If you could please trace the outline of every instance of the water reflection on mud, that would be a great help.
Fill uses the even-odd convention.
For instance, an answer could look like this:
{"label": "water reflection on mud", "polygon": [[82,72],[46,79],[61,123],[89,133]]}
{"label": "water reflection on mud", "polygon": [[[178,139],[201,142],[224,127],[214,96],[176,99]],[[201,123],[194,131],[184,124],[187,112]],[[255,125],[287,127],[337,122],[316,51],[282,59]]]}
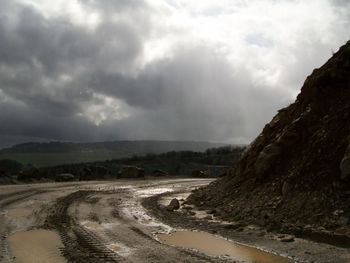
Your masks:
{"label": "water reflection on mud", "polygon": [[11,252],[14,257],[14,263],[48,263],[46,262],[55,263],[63,263],[67,262],[64,257],[62,257],[59,250],[63,245],[58,234],[56,232],[47,230],[39,229],[34,230],[17,232],[8,238],[9,245]]}
{"label": "water reflection on mud", "polygon": [[159,234],[158,237],[160,241],[169,245],[185,248],[195,249],[203,253],[214,256],[227,256],[233,259],[246,262],[253,263],[282,263],[293,262],[289,259],[285,258],[254,248],[235,243],[215,236],[211,234],[203,232],[189,231],[179,231],[169,234]]}

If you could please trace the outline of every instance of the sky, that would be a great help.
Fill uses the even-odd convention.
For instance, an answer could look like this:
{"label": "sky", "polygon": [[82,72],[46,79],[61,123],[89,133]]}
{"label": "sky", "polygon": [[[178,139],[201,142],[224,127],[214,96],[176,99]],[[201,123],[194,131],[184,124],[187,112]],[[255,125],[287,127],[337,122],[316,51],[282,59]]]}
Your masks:
{"label": "sky", "polygon": [[186,140],[234,143],[248,143],[258,135],[265,124],[276,114],[277,110],[293,102],[305,79],[312,71],[327,61],[350,37],[350,1],[340,0],[180,0],[2,0],[0,9],[0,147],[26,141],[46,141],[51,140],[76,141],[137,140]]}

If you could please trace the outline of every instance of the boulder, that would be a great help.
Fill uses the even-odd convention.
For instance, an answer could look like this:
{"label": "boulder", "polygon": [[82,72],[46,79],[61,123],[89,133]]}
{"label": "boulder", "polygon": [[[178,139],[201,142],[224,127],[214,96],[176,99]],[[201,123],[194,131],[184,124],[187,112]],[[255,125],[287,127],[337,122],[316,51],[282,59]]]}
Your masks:
{"label": "boulder", "polygon": [[197,214],[193,211],[190,210],[186,213],[191,216],[193,216]]}
{"label": "boulder", "polygon": [[281,147],[278,145],[273,143],[268,145],[259,153],[259,154],[256,160],[255,165],[255,171],[257,175],[258,176],[262,176],[268,171],[275,161],[277,156],[281,153]]}
{"label": "boulder", "polygon": [[180,208],[180,204],[178,200],[179,199],[173,198],[175,199],[172,199],[167,207],[168,212],[169,211],[178,210]]}

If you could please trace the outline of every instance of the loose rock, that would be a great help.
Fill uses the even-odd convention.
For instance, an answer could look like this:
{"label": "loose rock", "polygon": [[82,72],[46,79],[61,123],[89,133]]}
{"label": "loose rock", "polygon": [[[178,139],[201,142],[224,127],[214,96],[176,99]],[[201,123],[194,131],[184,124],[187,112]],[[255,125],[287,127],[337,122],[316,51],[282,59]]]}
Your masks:
{"label": "loose rock", "polygon": [[179,199],[173,198],[175,199],[172,199],[167,207],[168,212],[169,211],[178,210],[180,208],[180,204],[178,200]]}
{"label": "loose rock", "polygon": [[279,239],[281,242],[293,242],[294,241],[294,237],[290,235],[286,235],[288,236],[284,236]]}

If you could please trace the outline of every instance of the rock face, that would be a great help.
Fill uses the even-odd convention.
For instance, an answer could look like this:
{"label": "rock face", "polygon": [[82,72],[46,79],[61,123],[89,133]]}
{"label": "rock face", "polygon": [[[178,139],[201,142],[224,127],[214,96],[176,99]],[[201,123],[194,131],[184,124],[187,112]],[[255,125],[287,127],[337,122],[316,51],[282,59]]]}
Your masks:
{"label": "rock face", "polygon": [[344,211],[342,217],[349,218],[350,214],[350,85],[350,40],[328,61],[320,69],[315,69],[305,82],[295,102],[283,109],[264,127],[260,135],[255,139],[244,153],[235,169],[227,176],[214,182],[208,186],[197,190],[189,197],[188,202],[195,204],[202,203],[202,207],[208,209],[216,209],[222,218],[237,221],[243,220],[249,223],[253,223],[279,229],[299,228],[304,225],[312,225],[312,227],[323,227],[328,230],[336,230],[341,226],[336,222],[342,221],[342,233],[350,233],[348,220],[344,228],[345,220],[341,220],[338,215],[331,213],[336,209]]}

